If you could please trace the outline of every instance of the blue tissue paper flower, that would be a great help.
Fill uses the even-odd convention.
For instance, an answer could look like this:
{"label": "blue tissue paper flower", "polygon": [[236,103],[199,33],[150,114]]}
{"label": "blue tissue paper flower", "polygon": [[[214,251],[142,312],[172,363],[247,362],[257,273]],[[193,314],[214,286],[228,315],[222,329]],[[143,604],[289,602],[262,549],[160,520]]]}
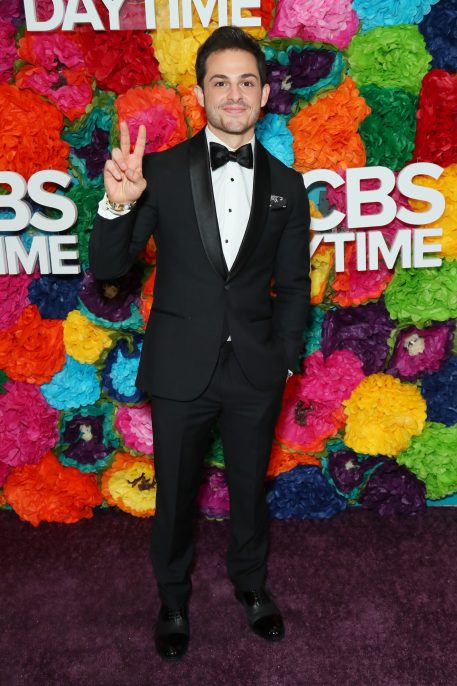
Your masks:
{"label": "blue tissue paper flower", "polygon": [[427,420],[444,424],[450,426],[457,424],[457,357],[452,357],[440,370],[434,373],[424,375],[422,385],[421,392],[427,403]]}
{"label": "blue tissue paper flower", "polygon": [[100,398],[100,386],[97,378],[95,366],[90,364],[80,363],[70,356],[67,355],[65,364],[61,371],[57,372],[53,377],[50,382],[41,386],[41,390],[44,396],[50,405],[57,409],[64,410],[84,406],[95,403]]}
{"label": "blue tissue paper flower", "polygon": [[30,302],[37,305],[42,318],[57,319],[65,319],[70,311],[77,308],[79,286],[81,282],[81,276],[43,276],[32,281],[29,286],[28,292]]}
{"label": "blue tissue paper flower", "polygon": [[353,0],[353,6],[361,22],[362,33],[379,26],[389,26],[405,24],[415,24],[421,21],[426,14],[430,11],[431,6],[440,0],[395,0],[395,3],[390,0]]}
{"label": "blue tissue paper flower", "polygon": [[271,517],[279,519],[297,518],[302,519],[326,519],[346,509],[347,505],[346,498],[339,494],[325,478],[320,468],[313,465],[298,465],[291,470],[280,474],[267,485],[267,503]]}
{"label": "blue tissue paper flower", "polygon": [[106,359],[106,363],[102,375],[102,380],[103,388],[111,398],[123,402],[137,402],[147,396],[139,389],[135,385],[136,378],[142,346],[142,337],[134,335],[131,347],[126,340],[120,339],[116,345],[109,353]]}
{"label": "blue tissue paper flower", "polygon": [[457,0],[443,0],[432,7],[431,11],[422,20],[419,25],[419,30],[424,37],[427,49],[432,56],[432,68],[441,68],[453,72],[457,70]]}
{"label": "blue tissue paper flower", "polygon": [[292,166],[294,159],[294,155],[292,147],[293,139],[293,135],[287,127],[285,119],[277,114],[267,114],[257,123],[256,130],[256,134],[259,140],[266,149],[274,156],[288,166]]}

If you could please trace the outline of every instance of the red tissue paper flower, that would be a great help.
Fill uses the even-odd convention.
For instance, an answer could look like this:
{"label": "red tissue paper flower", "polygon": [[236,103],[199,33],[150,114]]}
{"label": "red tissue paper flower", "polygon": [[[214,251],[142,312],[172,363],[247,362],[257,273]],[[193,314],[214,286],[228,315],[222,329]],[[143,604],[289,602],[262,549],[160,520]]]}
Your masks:
{"label": "red tissue paper flower", "polygon": [[185,120],[183,107],[179,96],[175,90],[162,84],[151,87],[141,88],[133,88],[118,97],[115,103],[118,113],[119,121],[127,121],[131,141],[136,141],[140,124],[145,124],[147,135],[146,153],[164,150],[172,147],[187,138],[187,128]]}
{"label": "red tissue paper flower", "polygon": [[65,363],[65,350],[63,338],[63,327],[62,320],[42,319],[36,305],[28,305],[22,312],[17,322],[8,329],[2,333],[0,340],[0,366],[11,379],[36,384],[41,384],[49,382],[56,372],[60,371]]}
{"label": "red tissue paper flower", "polygon": [[[393,277],[394,269],[388,269],[383,259],[379,257],[378,268],[374,270],[357,271],[357,252],[355,243],[351,243],[345,253],[345,270],[336,274],[330,286],[334,292],[329,298],[343,307],[362,304],[368,300],[379,298]],[[381,229],[388,244],[391,244],[397,231],[396,229]],[[368,235],[365,252],[368,264]]]}
{"label": "red tissue paper flower", "polygon": [[65,116],[72,120],[84,114],[87,106],[92,101],[92,79],[88,76],[85,66],[82,52],[74,37],[74,33],[27,33],[20,39],[18,53],[21,58],[33,66],[24,66],[16,75],[16,83],[18,87],[32,90],[41,95],[45,96],[61,110]]}
{"label": "red tissue paper flower", "polygon": [[423,79],[420,93],[417,120],[415,147],[413,155],[413,161],[429,161],[445,167],[457,162],[457,76],[442,69],[432,69]]}
{"label": "red tissue paper flower", "polygon": [[[16,86],[5,84],[0,84],[0,168],[4,171],[15,171],[28,180],[33,173],[42,169],[67,170],[70,145],[59,137],[63,127],[63,115],[57,108],[29,90],[19,90]],[[45,121],[47,126],[42,126]]]}
{"label": "red tissue paper flower", "polygon": [[161,78],[157,61],[154,55],[151,36],[147,33],[139,31],[120,31],[98,32],[86,28],[79,31],[79,40],[88,72],[96,79],[97,86],[103,90],[111,90],[118,94],[125,93],[130,87],[148,84]]}
{"label": "red tissue paper flower", "polygon": [[250,8],[250,12],[252,16],[260,17],[262,27],[267,31],[270,29],[273,21],[273,15],[276,3],[276,0],[262,0],[259,7],[254,8]]}
{"label": "red tissue paper flower", "polygon": [[19,516],[21,520],[30,522],[34,526],[38,526],[41,521],[73,523],[85,518],[90,518],[94,515],[92,508],[102,503],[103,497],[98,487],[95,474],[82,473],[76,467],[64,467],[53,453],[50,451],[45,453],[39,463],[34,465],[29,464],[15,469],[9,474],[4,485],[4,491],[7,501]]}

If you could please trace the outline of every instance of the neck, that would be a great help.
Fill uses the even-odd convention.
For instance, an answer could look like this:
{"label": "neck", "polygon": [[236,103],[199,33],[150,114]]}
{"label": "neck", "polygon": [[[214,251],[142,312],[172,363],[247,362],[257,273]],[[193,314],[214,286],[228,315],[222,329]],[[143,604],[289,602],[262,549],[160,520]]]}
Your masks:
{"label": "neck", "polygon": [[230,133],[214,128],[209,122],[207,125],[209,130],[230,148],[237,149],[243,145],[249,143],[252,138],[254,134],[254,127],[240,133]]}

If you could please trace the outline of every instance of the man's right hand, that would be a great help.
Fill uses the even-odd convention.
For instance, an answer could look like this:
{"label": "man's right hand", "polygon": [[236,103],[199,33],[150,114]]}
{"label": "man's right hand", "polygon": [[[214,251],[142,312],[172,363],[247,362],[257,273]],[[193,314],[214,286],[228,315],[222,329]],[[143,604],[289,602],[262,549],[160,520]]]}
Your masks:
{"label": "man's right hand", "polygon": [[142,174],[142,163],[146,142],[146,129],[144,125],[140,125],[136,142],[133,151],[130,153],[130,137],[127,122],[120,122],[120,148],[113,148],[111,159],[106,161],[104,168],[104,182],[105,190],[109,200],[114,203],[128,204],[138,200],[148,185]]}

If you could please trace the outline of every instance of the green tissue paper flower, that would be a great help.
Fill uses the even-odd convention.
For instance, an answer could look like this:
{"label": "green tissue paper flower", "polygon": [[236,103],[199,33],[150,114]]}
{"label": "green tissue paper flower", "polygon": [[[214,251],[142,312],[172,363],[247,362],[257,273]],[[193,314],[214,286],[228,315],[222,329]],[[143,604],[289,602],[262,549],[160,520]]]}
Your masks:
{"label": "green tissue paper flower", "polygon": [[222,442],[218,426],[216,424],[211,430],[210,444],[204,460],[206,466],[221,468],[225,467]]}
{"label": "green tissue paper flower", "polygon": [[80,185],[76,184],[71,189],[67,196],[75,202],[78,210],[78,215],[76,223],[72,226],[72,233],[78,234],[78,244],[80,260],[83,265],[88,265],[88,245],[90,234],[98,208],[98,204],[104,193],[103,188],[86,188]]}
{"label": "green tissue paper flower", "polygon": [[350,73],[359,88],[370,83],[385,87],[401,87],[418,95],[421,85],[422,79],[429,69],[429,64],[432,58],[426,49],[425,42],[416,25],[399,25],[374,28],[364,34],[356,34],[347,49],[347,55],[350,66]]}
{"label": "green tissue paper flower", "polygon": [[5,393],[6,391],[3,386],[3,385],[8,379],[7,375],[5,374],[3,370],[0,369],[0,393]]}
{"label": "green tissue paper flower", "polygon": [[384,88],[371,84],[360,89],[360,94],[371,108],[373,112],[360,124],[359,131],[365,145],[367,157],[366,166],[386,166],[395,171],[401,170],[412,157],[415,143],[417,98],[413,93],[400,88]]}
{"label": "green tissue paper flower", "polygon": [[303,340],[304,346],[301,357],[306,357],[320,348],[322,331],[322,325],[325,314],[325,312],[317,306],[311,306],[309,311],[307,324],[303,333]]}
{"label": "green tissue paper flower", "polygon": [[391,317],[403,324],[411,323],[421,326],[427,326],[433,321],[444,321],[448,319],[457,317],[457,260],[443,260],[441,267],[435,268],[424,268],[398,269],[388,286],[385,293],[385,303]]}
{"label": "green tissue paper flower", "polygon": [[408,448],[396,456],[397,463],[407,466],[420,479],[426,483],[426,496],[430,499],[440,499],[457,491],[457,425],[449,426],[439,423],[426,423],[424,430],[420,436],[413,438]]}

